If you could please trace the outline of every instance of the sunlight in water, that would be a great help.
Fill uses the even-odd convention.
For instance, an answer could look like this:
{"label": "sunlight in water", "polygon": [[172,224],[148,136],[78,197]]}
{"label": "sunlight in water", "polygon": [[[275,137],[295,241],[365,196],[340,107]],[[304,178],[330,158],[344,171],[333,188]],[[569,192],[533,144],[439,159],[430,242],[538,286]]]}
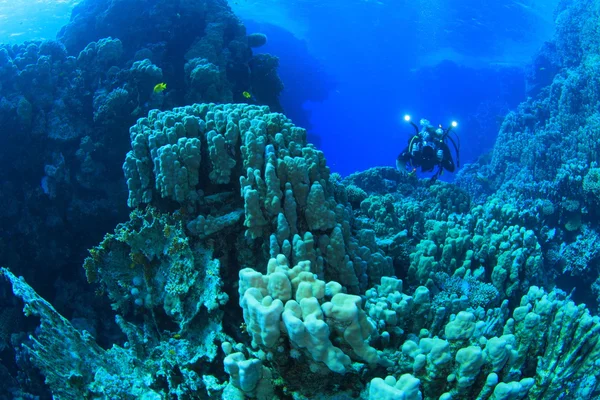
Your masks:
{"label": "sunlight in water", "polygon": [[242,19],[249,20],[253,20],[257,22],[267,22],[281,27],[291,32],[298,38],[304,38],[308,28],[301,18],[298,18],[298,14],[289,10],[295,8],[299,5],[294,2],[286,2],[271,0],[229,0],[229,3],[234,13]]}
{"label": "sunlight in water", "polygon": [[47,39],[54,39],[60,28],[68,22],[72,8],[80,0],[0,0],[0,43],[17,44],[28,40]]}

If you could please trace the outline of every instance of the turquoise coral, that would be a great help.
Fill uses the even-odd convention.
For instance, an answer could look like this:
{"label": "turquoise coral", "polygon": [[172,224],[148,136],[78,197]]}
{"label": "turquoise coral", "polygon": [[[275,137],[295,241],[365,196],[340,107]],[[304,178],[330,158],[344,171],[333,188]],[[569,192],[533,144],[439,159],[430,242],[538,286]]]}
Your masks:
{"label": "turquoise coral", "polygon": [[[305,131],[266,107],[228,104],[198,104],[169,111],[152,111],[131,128],[131,149],[123,166],[129,189],[130,219],[90,252],[85,264],[87,276],[107,293],[114,309],[123,314],[118,323],[133,345],[113,348],[122,358],[151,357],[137,372],[167,376],[171,389],[156,389],[160,396],[195,388],[210,396],[252,397],[270,399],[289,391],[302,398],[353,392],[350,382],[355,381],[363,398],[448,399],[456,398],[555,399],[568,379],[568,390],[582,398],[593,398],[599,373],[593,361],[598,356],[600,321],[556,288],[545,288],[543,233],[530,225],[534,219],[501,195],[482,205],[471,205],[467,193],[443,182],[429,187],[385,169],[351,177],[355,192],[368,194],[357,208],[339,177],[331,176],[322,153],[306,142]],[[119,393],[114,378],[121,370],[105,365],[105,353],[88,355],[105,368],[101,374],[82,373],[83,391]],[[197,369],[200,358],[222,361],[229,383]],[[242,317],[229,322],[224,316],[231,312],[232,271],[237,275],[237,297]],[[48,364],[43,345],[33,353],[39,365]],[[534,206],[548,217],[556,211],[541,201]],[[183,371],[178,379],[171,371]],[[129,319],[132,314],[145,318]]]}

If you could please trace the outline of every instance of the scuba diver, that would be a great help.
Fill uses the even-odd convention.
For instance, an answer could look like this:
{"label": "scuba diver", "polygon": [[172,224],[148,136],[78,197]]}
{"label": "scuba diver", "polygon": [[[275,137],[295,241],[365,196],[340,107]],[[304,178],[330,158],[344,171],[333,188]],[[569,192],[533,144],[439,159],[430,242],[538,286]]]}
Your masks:
{"label": "scuba diver", "polygon": [[[460,167],[460,157],[459,159],[460,142],[458,136],[451,130],[457,126],[457,122],[452,122],[451,126],[445,129],[440,124],[437,129],[430,125],[429,121],[422,119],[420,123],[424,130],[420,131],[418,126],[411,120],[409,114],[403,118],[412,125],[415,130],[415,134],[410,139],[408,145],[397,158],[396,163],[397,168],[401,170],[405,168],[411,172],[408,173],[412,175],[416,174],[416,170],[419,166],[422,172],[429,172],[438,167],[431,180],[433,182],[446,170],[450,172],[454,172],[456,167],[448,144],[448,140],[452,145],[456,154],[457,160],[456,166]],[[454,134],[456,141],[449,134]]]}

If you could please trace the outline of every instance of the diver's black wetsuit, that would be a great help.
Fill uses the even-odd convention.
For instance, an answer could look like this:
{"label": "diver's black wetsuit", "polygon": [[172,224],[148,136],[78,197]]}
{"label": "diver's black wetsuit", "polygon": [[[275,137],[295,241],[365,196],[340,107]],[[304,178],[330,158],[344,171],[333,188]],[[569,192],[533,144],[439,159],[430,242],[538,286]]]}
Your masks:
{"label": "diver's black wetsuit", "polygon": [[[413,153],[409,149],[410,143],[397,158],[397,166],[404,165],[411,170],[414,168],[420,167],[422,172],[426,172],[433,171],[436,166],[440,166],[439,174],[442,168],[450,172],[454,172],[455,166],[450,150],[447,144],[443,142],[439,142],[436,149],[430,148],[426,150],[422,149]],[[440,163],[436,154],[438,150],[443,150],[443,157]]]}

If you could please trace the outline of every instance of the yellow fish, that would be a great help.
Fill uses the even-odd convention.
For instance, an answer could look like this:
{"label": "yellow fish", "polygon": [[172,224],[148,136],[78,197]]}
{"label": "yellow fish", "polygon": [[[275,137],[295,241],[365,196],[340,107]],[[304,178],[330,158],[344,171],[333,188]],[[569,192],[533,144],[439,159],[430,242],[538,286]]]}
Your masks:
{"label": "yellow fish", "polygon": [[165,83],[159,83],[153,87],[155,88],[153,89],[155,93],[160,93],[167,89],[167,84]]}
{"label": "yellow fish", "polygon": [[247,99],[250,99],[251,98],[251,94],[249,92],[245,91],[241,94]]}

